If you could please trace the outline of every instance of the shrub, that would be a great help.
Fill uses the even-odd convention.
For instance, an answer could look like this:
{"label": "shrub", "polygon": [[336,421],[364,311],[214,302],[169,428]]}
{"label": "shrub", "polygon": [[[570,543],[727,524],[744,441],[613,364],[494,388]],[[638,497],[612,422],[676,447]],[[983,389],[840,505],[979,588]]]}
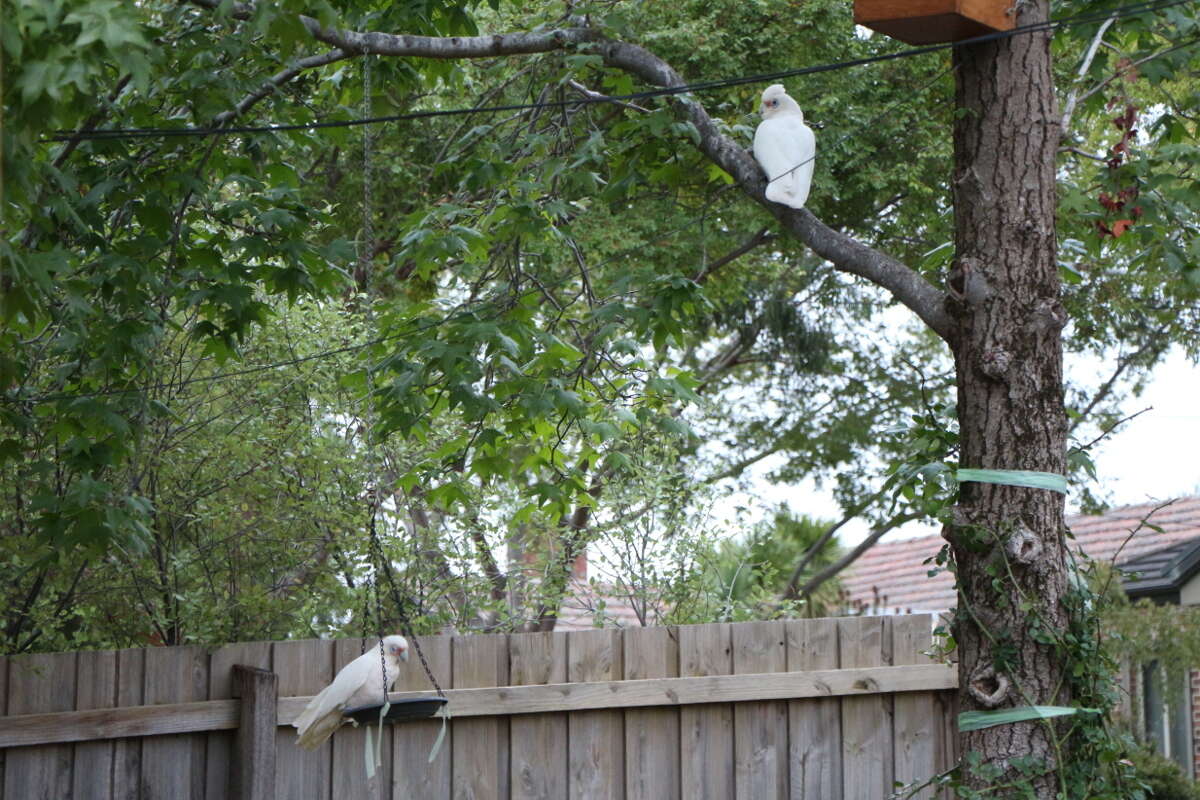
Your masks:
{"label": "shrub", "polygon": [[1131,753],[1131,758],[1136,765],[1138,777],[1147,784],[1148,790],[1147,800],[1200,800],[1200,786],[1188,778],[1177,763],[1154,752],[1145,746]]}

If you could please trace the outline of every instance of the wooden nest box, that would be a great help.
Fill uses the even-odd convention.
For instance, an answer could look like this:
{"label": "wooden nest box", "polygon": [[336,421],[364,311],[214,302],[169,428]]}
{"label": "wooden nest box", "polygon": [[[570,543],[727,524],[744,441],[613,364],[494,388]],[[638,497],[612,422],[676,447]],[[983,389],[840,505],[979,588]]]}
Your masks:
{"label": "wooden nest box", "polygon": [[1011,30],[1014,26],[1015,13],[1009,13],[1015,4],[1013,0],[854,0],[854,22],[909,44],[921,45],[956,41],[999,31]]}

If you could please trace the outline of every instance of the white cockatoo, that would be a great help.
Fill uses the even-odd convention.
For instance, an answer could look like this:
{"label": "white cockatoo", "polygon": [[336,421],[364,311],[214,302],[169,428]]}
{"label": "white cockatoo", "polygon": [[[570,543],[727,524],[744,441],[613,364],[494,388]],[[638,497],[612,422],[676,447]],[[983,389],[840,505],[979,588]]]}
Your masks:
{"label": "white cockatoo", "polygon": [[[378,643],[340,670],[331,684],[314,697],[293,723],[298,733],[298,745],[309,750],[317,748],[344,723],[343,710],[372,704],[382,704],[383,698],[384,666],[381,662],[380,648]],[[408,660],[408,643],[402,635],[388,635],[382,641],[383,653],[382,660],[386,667],[386,678],[389,691],[399,675],[399,662]]]}
{"label": "white cockatoo", "polygon": [[794,99],[789,96],[782,85],[776,84],[769,87],[762,93],[760,111],[763,118],[756,130],[753,145],[753,154],[769,180],[765,193],[768,200],[799,209],[804,207],[811,185],[815,155],[815,137],[813,131],[805,125],[803,113]]}

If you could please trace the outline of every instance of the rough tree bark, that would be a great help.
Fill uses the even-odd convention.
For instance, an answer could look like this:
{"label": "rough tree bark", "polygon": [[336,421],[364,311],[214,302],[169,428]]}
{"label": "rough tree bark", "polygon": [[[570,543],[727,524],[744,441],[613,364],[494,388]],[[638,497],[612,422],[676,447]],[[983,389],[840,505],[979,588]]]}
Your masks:
{"label": "rough tree bark", "polygon": [[[950,278],[948,308],[957,328],[952,344],[956,362],[962,467],[1064,472],[1067,428],[1063,402],[1061,329],[1066,318],[1061,304],[1055,240],[1055,153],[1059,138],[1048,33],[1035,33],[961,48],[956,51],[958,117],[954,132],[955,165],[953,179],[957,257]],[[1052,491],[968,482],[944,535],[951,543],[958,570],[958,609],[955,634],[960,650],[960,699],[963,710],[986,710],[1036,704],[1066,704],[1061,658],[1031,635],[1038,624],[1062,631],[1069,615],[1061,602],[1067,586],[1062,495]],[[968,785],[1002,784],[1019,777],[1010,760],[1024,756],[1043,758],[1048,771],[1032,782],[1037,798],[1055,796],[1057,756],[1048,725],[1032,722],[997,726],[962,735],[963,753],[975,751],[1003,771],[1000,780],[966,776]],[[1019,25],[1047,20],[1047,0],[1020,2]],[[1034,614],[1020,608],[1021,594],[1037,602]]]}

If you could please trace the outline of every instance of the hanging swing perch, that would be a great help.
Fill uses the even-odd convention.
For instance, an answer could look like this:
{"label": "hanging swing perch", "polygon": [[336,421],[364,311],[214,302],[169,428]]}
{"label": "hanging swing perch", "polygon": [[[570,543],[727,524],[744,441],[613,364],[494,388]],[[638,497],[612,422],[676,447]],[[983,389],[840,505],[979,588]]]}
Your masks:
{"label": "hanging swing perch", "polygon": [[[306,749],[315,749],[346,723],[366,725],[365,771],[371,779],[381,762],[382,725],[429,719],[440,714],[443,726],[429,754],[430,763],[434,760],[444,739],[448,718],[447,699],[412,633],[412,624],[405,610],[406,603],[397,586],[390,565],[383,552],[377,528],[378,512],[381,506],[380,471],[374,450],[374,390],[372,370],[368,367],[365,429],[373,485],[368,495],[368,524],[371,570],[365,586],[363,615],[364,635],[370,627],[371,603],[374,599],[375,629],[379,637],[378,657],[366,651],[366,637],[359,657],[340,670],[331,684],[314,697],[293,723],[298,733],[297,744]],[[364,175],[363,232],[359,252],[359,269],[369,287],[371,254],[373,249],[372,142],[369,126],[364,128],[363,152]],[[400,674],[400,661],[408,661],[410,641],[430,682],[437,692],[436,696],[409,697],[392,701],[387,696]],[[383,635],[385,620],[379,582],[380,575],[386,579],[404,635]],[[364,114],[370,117],[372,96],[370,62],[368,55],[363,61],[364,93],[363,100]],[[367,303],[369,325],[374,326],[372,303]],[[372,728],[379,725],[378,738],[372,736]]]}

